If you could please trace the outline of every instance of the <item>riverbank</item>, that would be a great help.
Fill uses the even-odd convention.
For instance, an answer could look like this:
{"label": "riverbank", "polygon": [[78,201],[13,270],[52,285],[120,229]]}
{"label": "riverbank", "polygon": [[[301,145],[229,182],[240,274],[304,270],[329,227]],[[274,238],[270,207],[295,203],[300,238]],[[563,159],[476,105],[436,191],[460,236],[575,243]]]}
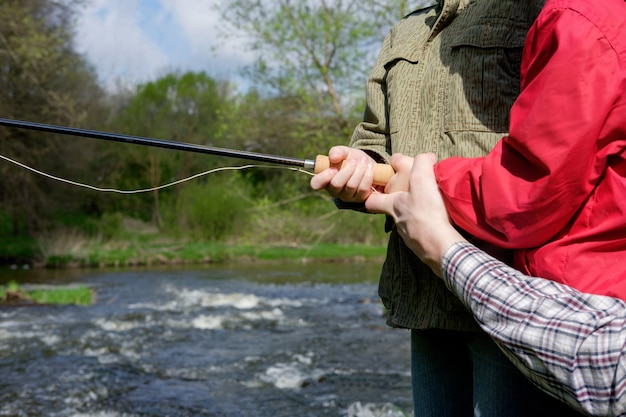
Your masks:
{"label": "riverbank", "polygon": [[[385,246],[362,245],[346,245],[323,243],[312,245],[260,245],[224,244],[212,242],[182,242],[144,241],[140,243],[123,242],[86,245],[65,253],[49,256],[45,262],[31,263],[20,265],[14,264],[9,266],[16,272],[25,269],[58,270],[151,267],[188,266],[214,264],[273,263],[360,263],[365,262],[382,263],[386,250]],[[62,286],[49,288],[38,287],[36,293],[24,291],[15,284],[0,285],[0,305],[19,305],[45,303],[60,304],[90,304],[91,290],[73,286],[67,287]],[[78,295],[86,301],[75,301]]]}
{"label": "riverbank", "polygon": [[171,242],[155,241],[153,242],[123,242],[92,245],[76,249],[71,252],[47,256],[46,261],[34,266],[49,268],[71,268],[75,267],[86,268],[152,266],[165,265],[184,265],[238,262],[251,262],[290,261],[307,262],[311,261],[326,262],[346,262],[383,261],[386,250],[385,246],[363,245],[346,245],[326,243],[307,245],[273,245],[229,244],[210,242]]}
{"label": "riverbank", "polygon": [[340,262],[373,260],[384,257],[386,247],[380,246],[352,245],[344,245],[324,243],[312,245],[285,246],[265,245],[231,245],[211,242],[165,243],[156,243],[137,245],[120,245],[116,247],[99,247],[93,248],[82,256],[56,256],[48,259],[46,267],[108,267],[221,263],[232,262],[285,261],[291,260],[302,261],[313,261]]}

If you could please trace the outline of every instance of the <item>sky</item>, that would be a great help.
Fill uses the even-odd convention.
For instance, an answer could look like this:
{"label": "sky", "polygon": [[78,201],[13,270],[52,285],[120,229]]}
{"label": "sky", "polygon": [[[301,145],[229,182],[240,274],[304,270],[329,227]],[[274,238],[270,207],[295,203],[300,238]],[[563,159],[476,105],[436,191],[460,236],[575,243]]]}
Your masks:
{"label": "sky", "polygon": [[170,71],[204,71],[211,77],[233,81],[242,87],[243,80],[238,76],[239,70],[254,61],[252,53],[246,50],[242,39],[227,39],[220,35],[225,30],[220,24],[219,0],[88,0],[87,6],[79,10],[75,38],[77,51],[84,55],[94,67],[103,85],[113,89],[118,82],[125,86],[154,80]]}

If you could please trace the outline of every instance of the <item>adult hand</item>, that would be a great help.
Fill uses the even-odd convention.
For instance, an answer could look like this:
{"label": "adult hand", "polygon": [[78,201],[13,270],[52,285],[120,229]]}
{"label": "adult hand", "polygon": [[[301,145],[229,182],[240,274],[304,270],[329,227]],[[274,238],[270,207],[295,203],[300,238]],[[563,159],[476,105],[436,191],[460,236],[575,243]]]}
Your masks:
{"label": "adult hand", "polygon": [[345,202],[360,203],[364,202],[373,190],[373,182],[375,162],[368,154],[361,150],[344,146],[335,146],[329,150],[329,157],[331,165],[343,163],[340,169],[332,167],[321,172],[312,177],[310,184],[313,190],[319,190],[325,189],[331,196],[339,199]]}
{"label": "adult hand", "polygon": [[[440,265],[444,253],[452,244],[465,240],[450,223],[446,209],[437,184],[433,169],[437,157],[433,154],[421,154],[413,158],[398,154],[391,156],[390,162],[395,171],[398,178],[392,179],[394,183],[392,187],[388,187],[387,194],[375,193],[370,195],[365,203],[366,208],[371,212],[388,214],[394,219],[399,233],[409,248],[437,274],[441,276]],[[408,191],[403,191],[402,188],[408,188]]]}

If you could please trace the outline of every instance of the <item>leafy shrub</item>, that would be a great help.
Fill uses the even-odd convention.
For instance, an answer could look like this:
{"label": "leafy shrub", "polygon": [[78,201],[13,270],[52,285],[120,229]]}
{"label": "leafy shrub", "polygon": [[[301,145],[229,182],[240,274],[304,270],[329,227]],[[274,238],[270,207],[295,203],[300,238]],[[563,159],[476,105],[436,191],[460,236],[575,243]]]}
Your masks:
{"label": "leafy shrub", "polygon": [[206,240],[220,240],[232,234],[237,234],[245,227],[246,219],[246,211],[250,205],[248,197],[248,186],[239,176],[230,174],[225,176],[215,175],[205,182],[194,182],[186,184],[177,197],[175,201],[166,201],[162,207],[162,213],[166,230],[175,235],[183,235],[190,238]]}
{"label": "leafy shrub", "polygon": [[121,236],[124,230],[123,225],[123,214],[115,212],[117,213],[105,213],[102,215],[97,223],[97,227],[98,233],[102,238],[106,240],[117,237]]}

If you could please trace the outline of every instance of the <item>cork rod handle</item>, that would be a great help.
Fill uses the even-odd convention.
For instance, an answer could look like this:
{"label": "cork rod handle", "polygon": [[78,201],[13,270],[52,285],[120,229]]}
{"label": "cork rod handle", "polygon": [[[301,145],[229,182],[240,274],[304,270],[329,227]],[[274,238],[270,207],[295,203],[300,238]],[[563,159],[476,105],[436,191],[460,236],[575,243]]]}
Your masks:
{"label": "cork rod handle", "polygon": [[[374,174],[373,185],[386,185],[389,180],[395,173],[393,169],[390,165],[380,163],[375,166],[374,170]],[[317,155],[315,162],[314,172],[317,173],[329,168],[331,165],[328,156],[322,155]],[[340,168],[342,164],[333,164],[333,167]]]}

